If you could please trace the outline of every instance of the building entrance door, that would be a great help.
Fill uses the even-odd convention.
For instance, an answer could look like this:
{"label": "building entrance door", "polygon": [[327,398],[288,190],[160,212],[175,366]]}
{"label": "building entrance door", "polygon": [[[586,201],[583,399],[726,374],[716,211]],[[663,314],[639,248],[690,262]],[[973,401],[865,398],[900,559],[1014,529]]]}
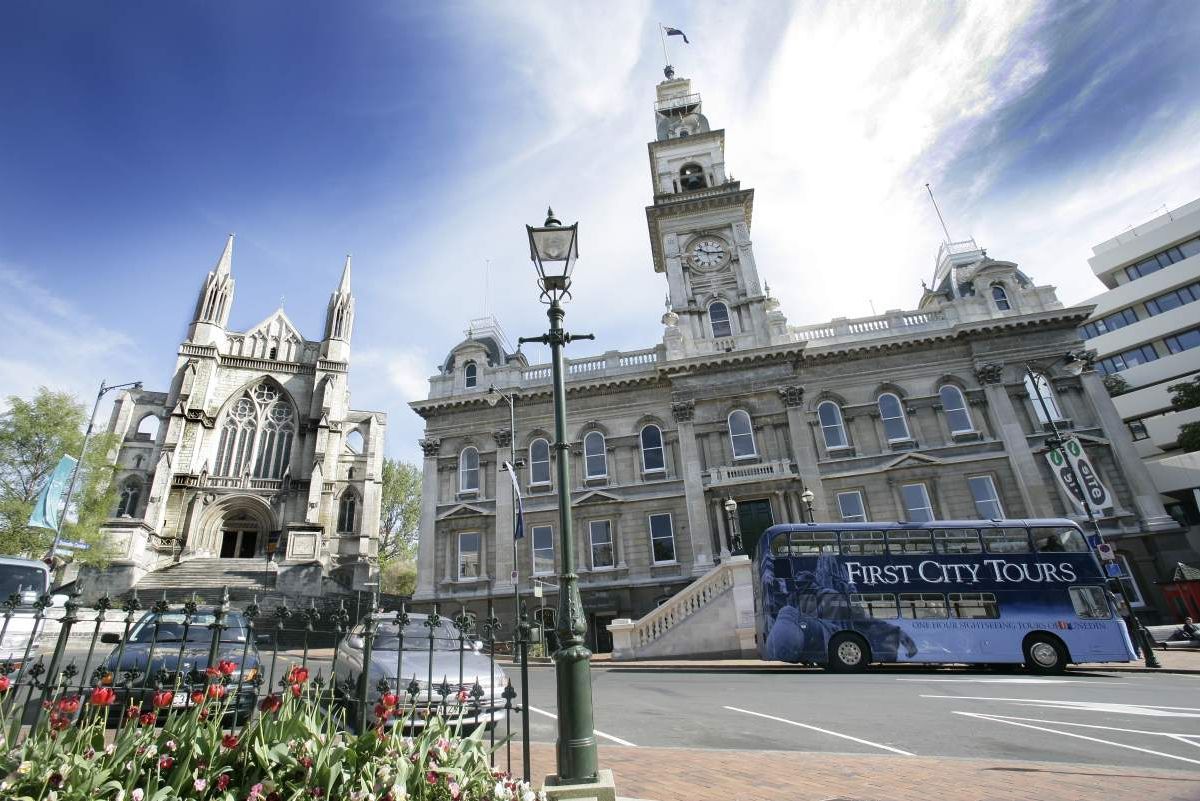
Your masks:
{"label": "building entrance door", "polygon": [[257,548],[258,532],[253,530],[227,529],[222,532],[222,541],[220,553],[221,558],[251,558],[255,556]]}
{"label": "building entrance door", "polygon": [[746,554],[753,558],[755,554],[761,534],[774,523],[769,499],[754,500],[738,501],[738,524],[743,548]]}
{"label": "building entrance door", "polygon": [[612,649],[612,637],[606,626],[615,620],[615,615],[609,614],[590,614],[589,633],[593,653],[610,653]]}

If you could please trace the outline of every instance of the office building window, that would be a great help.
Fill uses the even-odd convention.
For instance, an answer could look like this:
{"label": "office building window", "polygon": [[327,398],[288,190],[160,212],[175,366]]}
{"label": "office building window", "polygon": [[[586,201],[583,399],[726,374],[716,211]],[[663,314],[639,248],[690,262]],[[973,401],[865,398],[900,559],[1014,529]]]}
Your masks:
{"label": "office building window", "polygon": [[652,562],[656,563],[676,562],[675,545],[673,535],[672,516],[668,513],[649,515],[649,526],[651,541]]}
{"label": "office building window", "polygon": [[615,564],[615,552],[610,521],[589,521],[589,536],[591,555],[591,565],[593,570],[612,568]]}
{"label": "office building window", "polygon": [[1200,282],[1196,282],[1163,294],[1146,301],[1146,308],[1149,315],[1154,316],[1184,305],[1190,304],[1200,298]]}
{"label": "office building window", "polygon": [[553,528],[549,525],[537,525],[530,528],[533,553],[533,574],[538,575],[550,574],[554,572],[554,553]]}
{"label": "office building window", "polygon": [[968,481],[978,516],[982,519],[1003,519],[1003,511],[993,479],[989,474],[983,476],[969,477]]}
{"label": "office building window", "polygon": [[1134,323],[1138,322],[1139,318],[1134,308],[1128,308],[1099,319],[1085,323],[1080,329],[1081,334],[1084,339],[1089,339],[1127,326]]}
{"label": "office building window", "polygon": [[481,574],[481,537],[479,532],[461,532],[458,539],[458,575],[459,579],[479,578]]}
{"label": "office building window", "polygon": [[1148,343],[1096,361],[1095,366],[1098,372],[1107,375],[1158,359],[1159,355],[1152,343]]}
{"label": "office building window", "polygon": [[1179,353],[1200,346],[1200,328],[1196,328],[1163,338],[1169,350],[1172,354]]}
{"label": "office building window", "polygon": [[905,484],[900,488],[905,509],[906,521],[911,522],[929,522],[935,519],[929,495],[924,483]]}
{"label": "office building window", "polygon": [[860,491],[837,492],[837,501],[842,520],[846,522],[866,522],[867,518],[863,496]]}

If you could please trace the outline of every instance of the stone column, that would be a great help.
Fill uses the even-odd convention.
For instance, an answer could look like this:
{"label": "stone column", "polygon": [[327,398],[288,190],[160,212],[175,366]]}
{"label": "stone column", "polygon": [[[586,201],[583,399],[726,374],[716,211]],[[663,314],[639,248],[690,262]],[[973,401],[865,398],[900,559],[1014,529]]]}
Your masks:
{"label": "stone column", "polygon": [[496,457],[495,488],[494,553],[495,557],[493,578],[493,585],[497,594],[511,593],[513,588],[511,573],[514,568],[513,559],[514,528],[513,513],[515,501],[511,476],[503,467],[504,461],[513,462],[512,447],[512,432],[506,429],[501,429],[492,433],[497,446]]}
{"label": "stone column", "polygon": [[418,572],[417,583],[414,593],[414,600],[428,600],[434,597],[436,592],[436,537],[435,524],[438,501],[438,456],[440,448],[440,438],[426,438],[418,442],[424,454],[422,491],[422,505],[419,529],[419,534],[417,568]]}
{"label": "stone column", "polygon": [[1133,495],[1133,501],[1148,530],[1169,530],[1179,528],[1178,523],[1166,513],[1159,494],[1144,463],[1137,453],[1128,430],[1103,384],[1101,376],[1093,370],[1087,370],[1080,377],[1084,392],[1095,411],[1101,427],[1108,439],[1113,455],[1127,482]]}
{"label": "stone column", "polygon": [[786,406],[790,441],[802,485],[814,493],[813,510],[814,519],[818,521],[826,521],[831,519],[826,504],[826,500],[818,467],[818,455],[803,412],[803,405],[804,388],[798,385],[781,386],[778,391]]}
{"label": "stone column", "polygon": [[693,574],[704,574],[714,563],[711,551],[711,535],[704,503],[704,490],[700,468],[701,464],[693,425],[694,401],[676,401],[672,405],[673,416],[677,425],[680,448],[680,458],[679,473],[683,479],[690,537],[693,556]]}
{"label": "stone column", "polygon": [[987,363],[976,366],[975,375],[983,386],[989,407],[992,413],[996,431],[1003,443],[1028,517],[1057,516],[1052,504],[1036,457],[1031,450],[1025,433],[1003,382],[1004,365],[1000,363]]}

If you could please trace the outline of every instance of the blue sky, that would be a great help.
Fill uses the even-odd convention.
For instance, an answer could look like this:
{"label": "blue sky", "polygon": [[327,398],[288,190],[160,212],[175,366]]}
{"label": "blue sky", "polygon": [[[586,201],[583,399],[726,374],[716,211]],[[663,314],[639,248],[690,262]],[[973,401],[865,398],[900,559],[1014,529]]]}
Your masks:
{"label": "blue sky", "polygon": [[421,421],[406,408],[473,316],[494,312],[513,339],[542,330],[522,225],[539,221],[547,203],[581,227],[581,262],[569,322],[598,336],[577,354],[650,346],[659,340],[664,280],[652,272],[644,216],[651,194],[644,144],[653,136],[652,102],[662,66],[657,21],[685,29],[693,44],[670,43],[677,70],[693,79],[712,125],[727,129],[729,171],[756,191],[754,237],[759,267],[794,325],[914,306],[942,236],[922,186],[932,182],[954,237],[975,236],[995,257],[1012,259],[1071,304],[1100,291],[1086,264],[1092,245],[1200,194],[1200,5],[1188,0],[1114,3],[504,3],[6,3],[0,11],[0,280],[0,395],[29,395],[41,383],[89,397],[101,378],[165,388],[201,282],[229,233],[235,231],[233,328],[245,330],[283,304],[302,331],[316,339],[344,256],[353,252],[358,310],[350,375],[354,406],[390,413],[390,454],[414,460]]}

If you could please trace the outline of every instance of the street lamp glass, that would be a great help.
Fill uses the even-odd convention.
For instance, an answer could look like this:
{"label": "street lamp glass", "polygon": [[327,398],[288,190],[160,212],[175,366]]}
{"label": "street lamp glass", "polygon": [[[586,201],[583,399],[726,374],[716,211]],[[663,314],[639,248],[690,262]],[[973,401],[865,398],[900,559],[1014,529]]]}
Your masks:
{"label": "street lamp glass", "polygon": [[815,494],[811,490],[807,489],[801,494],[801,500],[806,504],[812,504],[815,499]]}
{"label": "street lamp glass", "polygon": [[572,271],[578,255],[577,229],[578,223],[564,228],[554,216],[552,210],[548,210],[548,215],[544,225],[540,227],[526,226],[531,250],[531,258],[537,270],[540,283],[544,291],[551,293],[564,292],[569,288]]}
{"label": "street lamp glass", "polygon": [[734,499],[730,498],[724,502],[724,507],[727,512],[732,514],[737,511],[738,505]]}
{"label": "street lamp glass", "polygon": [[1064,359],[1064,364],[1067,371],[1073,376],[1077,376],[1081,375],[1085,368],[1085,361],[1076,354],[1072,352],[1068,352]]}

